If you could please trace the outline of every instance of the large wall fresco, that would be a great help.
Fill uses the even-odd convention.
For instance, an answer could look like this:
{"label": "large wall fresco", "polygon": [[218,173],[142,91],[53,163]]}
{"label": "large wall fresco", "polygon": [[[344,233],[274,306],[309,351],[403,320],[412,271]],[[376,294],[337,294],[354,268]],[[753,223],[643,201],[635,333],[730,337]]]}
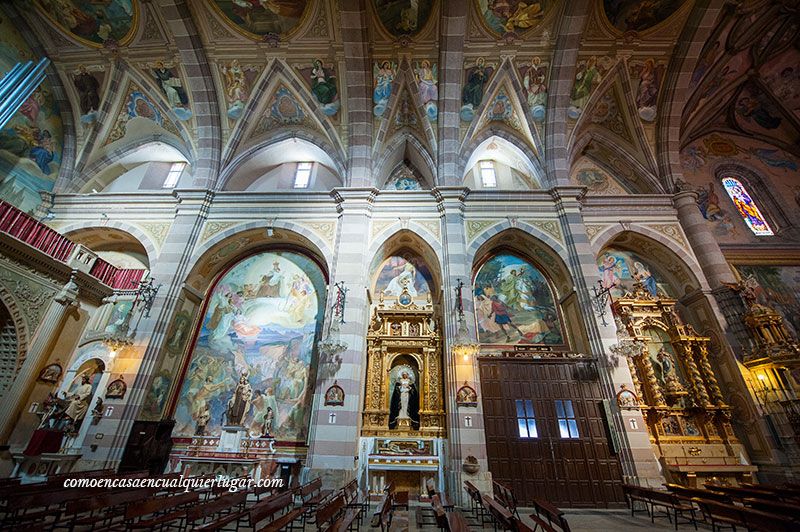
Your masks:
{"label": "large wall fresco", "polygon": [[394,36],[414,35],[424,28],[430,16],[434,4],[433,0],[374,0],[376,12],[384,28]]}
{"label": "large wall fresco", "polygon": [[642,31],[650,28],[664,21],[671,15],[683,4],[685,0],[604,0],[605,14],[613,26],[622,31]]}
{"label": "large wall fresco", "polygon": [[634,253],[625,250],[607,249],[599,255],[597,262],[603,288],[609,289],[611,297],[615,298],[624,296],[628,292],[634,292],[634,285],[638,282],[653,297],[663,294],[669,296],[673,295],[672,290],[658,275],[649,262]]}
{"label": "large wall fresco", "polygon": [[109,40],[119,44],[126,44],[133,36],[138,16],[138,5],[132,0],[81,1],[71,0],[35,0],[36,8],[63,31],[85,44],[91,46],[100,46]]}
{"label": "large wall fresco", "polygon": [[[41,201],[39,191],[52,191],[60,169],[63,143],[63,127],[58,105],[49,82],[45,79],[0,132],[0,197],[25,211],[32,211]],[[4,16],[0,20],[0,73],[9,72],[17,62],[38,61],[9,18]]]}
{"label": "large wall fresco", "polygon": [[220,15],[240,33],[255,40],[260,40],[268,36],[286,36],[295,30],[303,19],[309,3],[305,0],[272,0],[268,2],[261,2],[249,0],[214,0],[211,4]]}
{"label": "large wall fresco", "polygon": [[537,344],[556,345],[565,344],[559,314],[555,305],[553,293],[547,281],[538,268],[526,260],[511,254],[503,253],[494,256],[483,264],[478,271],[474,283],[474,295],[479,341],[484,344]]}
{"label": "large wall fresco", "polygon": [[220,279],[209,296],[209,302],[202,319],[181,390],[175,414],[176,426],[173,435],[190,438],[197,430],[199,420],[206,419],[205,433],[219,436],[227,404],[243,375],[252,390],[252,397],[246,407],[243,423],[252,435],[260,434],[268,407],[276,413],[273,434],[279,441],[304,442],[307,437],[313,386],[313,360],[315,340],[322,319],[325,284],[322,273],[316,263],[304,255],[282,252],[267,252],[252,256],[239,262]]}
{"label": "large wall fresco", "polygon": [[756,292],[757,302],[772,307],[782,315],[795,336],[800,335],[800,266],[735,265],[741,277],[754,276],[759,285]]}

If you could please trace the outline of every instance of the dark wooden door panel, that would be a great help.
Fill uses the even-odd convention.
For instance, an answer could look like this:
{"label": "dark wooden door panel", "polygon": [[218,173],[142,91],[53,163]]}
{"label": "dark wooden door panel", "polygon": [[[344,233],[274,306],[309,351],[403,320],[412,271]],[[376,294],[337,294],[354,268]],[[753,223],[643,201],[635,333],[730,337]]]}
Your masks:
{"label": "dark wooden door panel", "polygon": [[[503,360],[480,360],[482,394],[489,465],[494,479],[512,488],[521,504],[530,504],[533,498],[544,498],[559,506],[580,507],[616,506],[624,501],[621,489],[621,469],[617,458],[610,453],[600,402],[603,398],[599,382],[580,378],[574,363],[530,362]],[[555,400],[571,400],[579,435],[575,438],[561,438]],[[516,400],[530,400],[533,407],[538,438],[521,438],[517,421]]]}

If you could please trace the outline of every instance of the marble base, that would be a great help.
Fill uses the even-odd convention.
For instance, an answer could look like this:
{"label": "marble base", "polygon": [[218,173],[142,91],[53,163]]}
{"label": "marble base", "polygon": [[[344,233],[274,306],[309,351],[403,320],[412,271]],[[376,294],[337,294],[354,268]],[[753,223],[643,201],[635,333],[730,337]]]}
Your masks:
{"label": "marble base", "polygon": [[247,428],[240,426],[223,426],[217,451],[222,452],[237,453],[242,450],[242,441],[247,433]]}

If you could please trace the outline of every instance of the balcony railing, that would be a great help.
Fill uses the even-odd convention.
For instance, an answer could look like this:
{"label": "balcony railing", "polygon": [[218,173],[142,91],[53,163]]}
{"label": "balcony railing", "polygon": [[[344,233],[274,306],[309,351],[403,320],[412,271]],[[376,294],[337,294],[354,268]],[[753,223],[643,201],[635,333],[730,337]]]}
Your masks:
{"label": "balcony railing", "polygon": [[121,269],[116,267],[99,257],[89,249],[76,243],[5,201],[0,200],[0,233],[4,233],[44,253],[55,260],[69,265],[75,269],[83,271],[111,288],[119,290],[135,290],[147,271],[143,269]]}

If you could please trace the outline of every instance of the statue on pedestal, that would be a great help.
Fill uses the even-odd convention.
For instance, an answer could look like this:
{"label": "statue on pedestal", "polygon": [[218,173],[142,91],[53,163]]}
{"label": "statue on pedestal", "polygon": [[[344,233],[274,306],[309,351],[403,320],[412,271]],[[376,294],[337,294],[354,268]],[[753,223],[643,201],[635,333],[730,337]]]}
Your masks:
{"label": "statue on pedestal", "polygon": [[89,375],[83,375],[81,383],[69,399],[69,405],[64,413],[66,417],[70,418],[75,425],[84,418],[89,408],[89,401],[93,391]]}
{"label": "statue on pedestal", "polygon": [[247,374],[243,373],[241,376],[232,396],[228,402],[225,417],[226,425],[233,426],[239,426],[243,425],[244,419],[250,409],[253,392],[247,378]]}
{"label": "statue on pedestal", "polygon": [[415,430],[419,430],[419,395],[415,385],[408,372],[403,371],[400,378],[396,381],[391,399],[389,422],[389,428],[392,429],[405,425],[410,425]]}

